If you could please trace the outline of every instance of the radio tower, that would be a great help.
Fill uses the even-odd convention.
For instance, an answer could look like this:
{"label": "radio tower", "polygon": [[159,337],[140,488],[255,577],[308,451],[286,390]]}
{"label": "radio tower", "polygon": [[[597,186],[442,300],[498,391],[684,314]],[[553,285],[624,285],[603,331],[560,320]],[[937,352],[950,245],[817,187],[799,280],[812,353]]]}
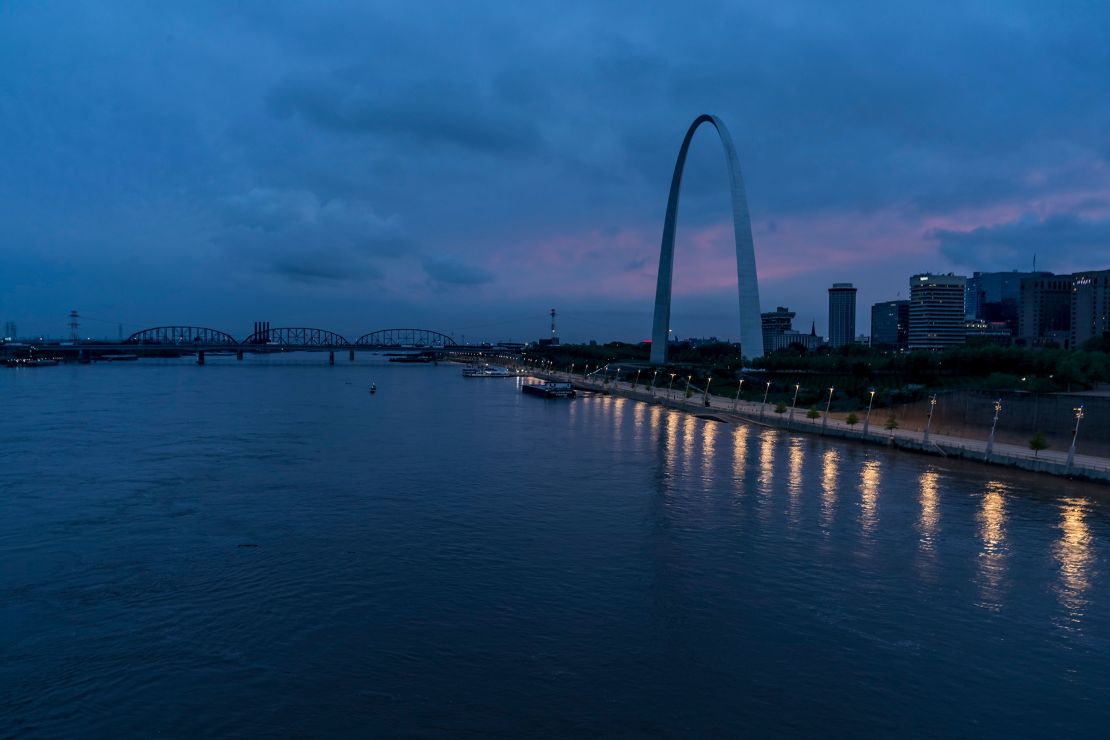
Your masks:
{"label": "radio tower", "polygon": [[557,335],[556,324],[556,309],[552,308],[550,311],[551,321],[551,344],[559,344],[559,339]]}
{"label": "radio tower", "polygon": [[79,341],[79,315],[77,310],[71,310],[69,314],[69,319],[70,339],[75,343]]}

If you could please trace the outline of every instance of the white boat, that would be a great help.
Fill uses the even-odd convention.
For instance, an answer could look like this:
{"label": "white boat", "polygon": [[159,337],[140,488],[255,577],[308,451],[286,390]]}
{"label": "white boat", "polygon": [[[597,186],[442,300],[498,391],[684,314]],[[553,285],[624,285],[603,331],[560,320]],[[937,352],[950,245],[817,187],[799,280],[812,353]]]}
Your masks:
{"label": "white boat", "polygon": [[482,366],[475,365],[469,366],[463,369],[462,373],[464,377],[513,377],[514,373],[508,367],[487,364]]}
{"label": "white boat", "polygon": [[550,380],[540,384],[526,384],[522,386],[522,392],[547,398],[576,398],[576,392],[570,382],[550,381]]}

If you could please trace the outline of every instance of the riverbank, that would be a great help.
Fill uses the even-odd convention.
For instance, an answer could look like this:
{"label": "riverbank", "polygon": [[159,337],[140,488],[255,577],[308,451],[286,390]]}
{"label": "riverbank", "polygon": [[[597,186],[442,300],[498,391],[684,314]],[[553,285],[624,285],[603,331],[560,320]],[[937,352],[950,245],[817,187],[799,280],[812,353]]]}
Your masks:
{"label": "riverbank", "polygon": [[835,417],[808,419],[804,408],[775,414],[775,405],[709,396],[707,402],[699,392],[688,398],[678,389],[649,389],[629,383],[569,377],[567,373],[539,373],[536,377],[573,382],[575,389],[590,392],[609,393],[731,423],[744,422],[788,431],[854,440],[864,444],[892,447],[917,453],[972,461],[1075,479],[1110,484],[1110,458],[1076,454],[1069,467],[1067,452],[1053,450],[1036,453],[1015,445],[996,441],[988,457],[986,440],[942,434],[925,435],[921,430],[883,429],[885,413],[873,412],[869,423],[861,413],[859,424],[851,425]]}

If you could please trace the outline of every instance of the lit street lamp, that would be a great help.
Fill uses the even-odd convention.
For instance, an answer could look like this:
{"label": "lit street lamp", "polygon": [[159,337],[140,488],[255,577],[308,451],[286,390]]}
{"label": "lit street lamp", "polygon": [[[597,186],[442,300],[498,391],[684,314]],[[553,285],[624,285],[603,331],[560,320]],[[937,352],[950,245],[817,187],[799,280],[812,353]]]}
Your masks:
{"label": "lit street lamp", "polygon": [[760,408],[760,419],[763,420],[769,392],[771,385],[771,381],[766,381],[766,387],[763,402]]}
{"label": "lit street lamp", "polygon": [[684,400],[689,397],[690,393],[690,385],[692,378],[692,373],[686,380],[686,386],[684,396]]}
{"label": "lit street lamp", "polygon": [[1002,408],[1001,400],[999,397],[994,404],[994,416],[985,454],[984,461],[989,462],[990,455],[992,454],[995,436],[995,432],[1000,412]]}
{"label": "lit street lamp", "polygon": [[678,373],[670,373],[670,381],[668,387],[668,399],[673,400],[673,382],[677,374]]}
{"label": "lit street lamp", "polygon": [[930,406],[926,425],[923,434],[923,445],[928,445],[930,440],[930,433],[931,421],[935,407],[937,403],[937,398],[935,393],[930,398],[929,402]]}
{"label": "lit street lamp", "polygon": [[655,398],[655,388],[656,380],[659,371],[655,369],[651,383],[650,395]]}
{"label": "lit street lamp", "polygon": [[1076,422],[1066,464],[1066,474],[1070,474],[1073,465],[1078,431],[1080,422],[1084,416],[1084,406],[1081,405],[1073,409],[1075,414]]}
{"label": "lit street lamp", "polygon": [[794,415],[795,408],[798,395],[800,388],[800,383],[796,383],[795,388],[795,393],[793,399],[792,404],[789,415],[788,426],[792,426]]}
{"label": "lit street lamp", "polygon": [[829,391],[829,395],[825,414],[822,420],[822,434],[826,431],[827,427],[827,423],[829,411],[831,407],[831,401],[833,396],[834,388],[830,386]]}
{"label": "lit street lamp", "polygon": [[737,409],[738,400],[741,393],[742,387],[744,380],[742,377],[739,381],[738,387],[732,408],[734,413]]}
{"label": "lit street lamp", "polygon": [[641,372],[642,369],[637,369],[635,379],[633,384],[633,388],[636,388],[638,385],[639,379]]}
{"label": "lit street lamp", "polygon": [[862,433],[862,437],[866,438],[869,428],[869,420],[876,391],[874,388],[869,389],[870,398]]}
{"label": "lit street lamp", "polygon": [[707,377],[707,383],[703,395],[703,406],[710,406],[709,397],[709,389],[711,381],[711,377]]}

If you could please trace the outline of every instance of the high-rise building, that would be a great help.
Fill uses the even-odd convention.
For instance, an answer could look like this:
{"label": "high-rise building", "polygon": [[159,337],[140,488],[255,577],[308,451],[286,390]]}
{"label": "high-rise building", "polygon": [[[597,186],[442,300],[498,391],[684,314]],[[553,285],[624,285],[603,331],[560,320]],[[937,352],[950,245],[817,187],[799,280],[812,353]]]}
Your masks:
{"label": "high-rise building", "polygon": [[1011,272],[974,272],[971,278],[967,279],[965,291],[965,314],[968,319],[980,319],[989,323],[1006,322],[1015,335],[1020,331],[1020,321],[1021,281],[1029,278],[1051,276],[1049,272]]}
{"label": "high-rise building", "polygon": [[964,305],[966,277],[949,274],[943,275],[926,273],[912,276],[910,280],[910,297],[908,335],[908,349],[926,349],[941,348],[963,344],[965,340],[965,320]]}
{"label": "high-rise building", "polygon": [[834,283],[832,287],[828,289],[829,295],[829,343],[833,348],[852,344],[855,339],[856,307],[856,297],[857,289],[853,287],[851,283]]}
{"label": "high-rise building", "polygon": [[1046,275],[1024,278],[1021,282],[1019,324],[1018,337],[1030,346],[1056,343],[1064,347],[1070,347],[1071,310],[1073,275]]}
{"label": "high-rise building", "polygon": [[1088,339],[1110,335],[1110,270],[1075,273],[1072,282],[1071,320],[1070,334],[1072,347],[1078,347]]}
{"label": "high-rise building", "polygon": [[890,348],[903,349],[907,347],[910,300],[894,300],[873,304],[871,311],[871,346],[878,348]]}
{"label": "high-rise building", "polygon": [[779,335],[792,330],[792,321],[796,314],[785,307],[779,306],[775,312],[765,312],[761,314],[764,351],[769,354],[776,346],[774,338]]}

